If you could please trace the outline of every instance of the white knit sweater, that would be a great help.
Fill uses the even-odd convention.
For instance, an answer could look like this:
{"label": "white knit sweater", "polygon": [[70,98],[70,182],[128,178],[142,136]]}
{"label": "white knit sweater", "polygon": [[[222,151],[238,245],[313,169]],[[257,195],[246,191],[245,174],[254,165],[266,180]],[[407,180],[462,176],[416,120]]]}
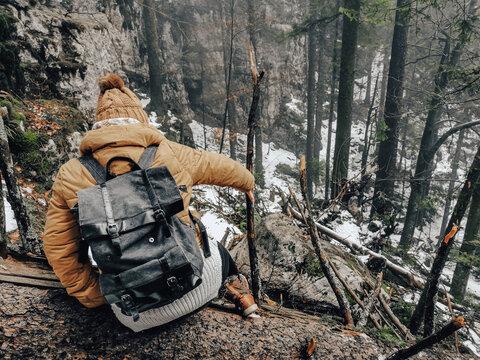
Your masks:
{"label": "white knit sweater", "polygon": [[191,291],[173,302],[162,307],[150,309],[139,314],[139,319],[134,323],[132,316],[123,315],[119,306],[112,304],[112,310],[120,322],[125,326],[136,332],[159,326],[179,318],[198,309],[216,297],[222,284],[222,264],[217,241],[210,240],[211,256],[204,260],[204,265],[201,285]]}

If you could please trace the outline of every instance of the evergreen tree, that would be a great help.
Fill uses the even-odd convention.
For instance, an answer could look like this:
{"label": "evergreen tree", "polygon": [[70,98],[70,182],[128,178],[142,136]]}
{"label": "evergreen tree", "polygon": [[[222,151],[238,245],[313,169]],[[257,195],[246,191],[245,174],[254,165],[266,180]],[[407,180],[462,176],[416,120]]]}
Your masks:
{"label": "evergreen tree", "polygon": [[351,132],[351,121],[354,83],[355,59],[360,10],[360,0],[345,0],[344,4],[344,8],[340,65],[339,90],[337,112],[337,122],[334,154],[333,161],[332,184],[332,192],[331,197],[335,198],[338,194],[342,186],[342,182],[348,178],[348,172]]}

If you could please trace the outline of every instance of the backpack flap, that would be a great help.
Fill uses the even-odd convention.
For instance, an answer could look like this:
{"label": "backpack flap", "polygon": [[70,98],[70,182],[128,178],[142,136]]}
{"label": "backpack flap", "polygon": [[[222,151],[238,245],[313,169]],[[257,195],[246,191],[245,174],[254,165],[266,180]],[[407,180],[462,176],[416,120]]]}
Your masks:
{"label": "backpack flap", "polygon": [[[105,183],[114,218],[114,222],[118,229],[119,233],[130,231],[136,227],[155,222],[154,210],[145,186],[142,171],[137,170],[112,179]],[[82,237],[87,240],[109,235],[107,215],[100,184],[78,192],[79,222]],[[146,170],[159,204],[167,219],[183,210],[183,201],[174,179],[166,167],[154,167]]]}

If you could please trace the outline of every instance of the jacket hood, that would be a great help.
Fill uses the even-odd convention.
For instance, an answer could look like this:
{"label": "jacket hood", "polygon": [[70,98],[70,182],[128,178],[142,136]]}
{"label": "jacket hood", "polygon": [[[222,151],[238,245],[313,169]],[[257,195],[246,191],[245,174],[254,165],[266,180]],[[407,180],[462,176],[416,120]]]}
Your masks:
{"label": "jacket hood", "polygon": [[157,142],[159,144],[167,138],[155,127],[151,125],[140,123],[141,124],[136,124],[112,126],[88,131],[85,135],[79,147],[80,155],[83,156],[87,154],[92,153],[99,149],[107,147],[137,146],[146,147]]}

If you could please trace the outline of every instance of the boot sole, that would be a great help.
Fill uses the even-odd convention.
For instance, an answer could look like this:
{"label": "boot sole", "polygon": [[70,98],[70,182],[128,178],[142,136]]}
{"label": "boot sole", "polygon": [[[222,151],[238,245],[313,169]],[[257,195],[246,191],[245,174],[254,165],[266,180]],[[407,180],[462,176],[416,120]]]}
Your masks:
{"label": "boot sole", "polygon": [[250,315],[251,314],[257,310],[258,310],[258,308],[257,304],[254,304],[250,306],[243,311],[243,315],[246,316]]}

